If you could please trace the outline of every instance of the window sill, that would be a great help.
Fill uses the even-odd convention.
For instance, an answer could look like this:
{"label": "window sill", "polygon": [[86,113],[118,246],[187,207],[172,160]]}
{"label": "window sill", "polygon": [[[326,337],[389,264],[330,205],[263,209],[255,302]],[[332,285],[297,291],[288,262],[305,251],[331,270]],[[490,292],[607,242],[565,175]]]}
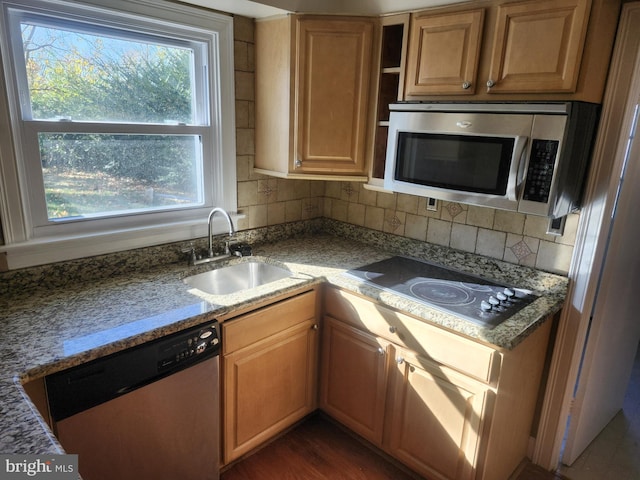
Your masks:
{"label": "window sill", "polygon": [[[13,270],[111,253],[169,243],[191,240],[207,236],[208,228],[206,218],[198,221],[180,222],[157,226],[142,228],[134,228],[101,234],[72,237],[39,239],[12,245],[0,246],[0,271]],[[213,234],[220,234],[228,232],[228,224],[221,218],[214,218]],[[234,224],[245,215],[231,214]]]}

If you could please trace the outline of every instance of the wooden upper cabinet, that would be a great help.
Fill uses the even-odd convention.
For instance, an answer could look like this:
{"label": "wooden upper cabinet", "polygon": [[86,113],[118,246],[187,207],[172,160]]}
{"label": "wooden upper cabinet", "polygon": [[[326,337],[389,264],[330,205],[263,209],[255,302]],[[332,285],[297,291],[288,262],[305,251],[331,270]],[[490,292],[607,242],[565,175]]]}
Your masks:
{"label": "wooden upper cabinet", "polygon": [[367,171],[365,156],[369,116],[369,93],[373,55],[373,42],[376,19],[362,17],[306,16],[302,15],[256,22],[256,149],[255,166],[259,172],[285,177],[332,179],[359,176],[365,182]]}
{"label": "wooden upper cabinet", "polygon": [[365,173],[364,155],[370,74],[372,60],[373,22],[366,20],[325,20],[308,18],[299,20],[298,86],[300,98],[298,105],[298,160],[301,164],[293,167],[305,172],[336,172]]}
{"label": "wooden upper cabinet", "polygon": [[544,1],[530,1],[499,5],[491,61],[491,68],[487,85],[489,92],[526,93],[551,92],[575,92],[578,80],[591,2],[590,0],[548,0]]}
{"label": "wooden upper cabinet", "polygon": [[474,10],[447,14],[416,14],[412,16],[407,64],[406,87],[406,96],[440,94],[462,95],[475,93],[477,71],[485,9]]}
{"label": "wooden upper cabinet", "polygon": [[464,4],[433,8],[411,13],[411,28],[407,50],[404,100],[417,101],[461,100],[461,96],[476,101],[580,101],[601,103],[616,32],[621,0],[480,0]]}

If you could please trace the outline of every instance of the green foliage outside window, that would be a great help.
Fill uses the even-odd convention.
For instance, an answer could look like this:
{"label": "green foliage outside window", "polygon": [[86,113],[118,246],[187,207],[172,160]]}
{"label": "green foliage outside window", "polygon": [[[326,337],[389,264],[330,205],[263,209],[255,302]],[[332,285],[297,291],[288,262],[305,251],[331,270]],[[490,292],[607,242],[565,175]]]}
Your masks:
{"label": "green foliage outside window", "polygon": [[49,218],[56,218],[109,211],[152,207],[160,205],[198,202],[199,138],[193,135],[133,135],[127,133],[126,124],[155,124],[174,125],[194,123],[193,74],[193,49],[165,45],[160,41],[115,38],[111,35],[82,33],[23,22],[22,32],[32,119],[50,121],[95,122],[122,123],[123,131],[117,134],[47,132],[38,134]]}

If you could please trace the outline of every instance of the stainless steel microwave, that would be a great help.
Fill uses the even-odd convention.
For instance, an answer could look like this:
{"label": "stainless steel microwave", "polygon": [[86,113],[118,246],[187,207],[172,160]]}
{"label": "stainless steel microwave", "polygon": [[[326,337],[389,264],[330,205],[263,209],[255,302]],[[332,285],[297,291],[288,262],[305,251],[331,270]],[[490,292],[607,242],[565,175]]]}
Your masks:
{"label": "stainless steel microwave", "polygon": [[559,218],[579,208],[584,180],[590,157],[594,137],[599,117],[599,105],[581,102],[543,103],[408,103],[390,104],[390,113],[384,184],[385,188],[392,191],[555,218]]}

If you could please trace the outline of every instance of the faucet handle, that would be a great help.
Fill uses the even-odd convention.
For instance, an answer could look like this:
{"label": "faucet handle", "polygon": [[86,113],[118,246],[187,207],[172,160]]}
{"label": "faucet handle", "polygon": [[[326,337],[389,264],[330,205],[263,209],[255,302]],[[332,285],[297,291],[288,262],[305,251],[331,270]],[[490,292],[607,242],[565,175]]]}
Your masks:
{"label": "faucet handle", "polygon": [[190,264],[194,264],[197,259],[196,251],[194,242],[189,242],[188,246],[181,249],[182,253],[188,253],[189,255],[189,262]]}
{"label": "faucet handle", "polygon": [[230,250],[232,255],[241,257],[248,256],[252,256],[252,250],[250,245],[246,243],[238,242],[230,244]]}
{"label": "faucet handle", "polygon": [[182,253],[188,253],[195,252],[195,245],[193,241],[192,241],[187,244],[187,245],[182,247],[181,250]]}

